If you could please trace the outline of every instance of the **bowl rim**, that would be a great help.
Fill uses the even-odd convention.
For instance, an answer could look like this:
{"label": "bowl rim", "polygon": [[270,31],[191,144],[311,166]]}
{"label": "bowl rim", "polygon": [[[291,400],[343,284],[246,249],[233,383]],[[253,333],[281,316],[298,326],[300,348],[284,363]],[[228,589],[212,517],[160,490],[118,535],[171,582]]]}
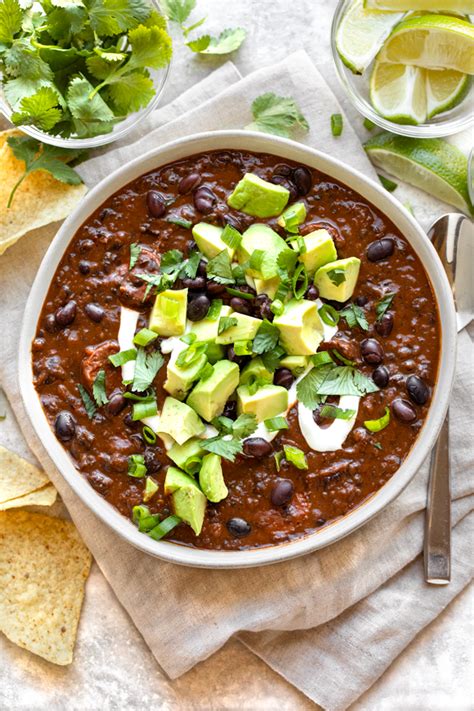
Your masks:
{"label": "bowl rim", "polygon": [[[122,166],[91,189],[59,229],[42,260],[29,294],[22,321],[19,348],[19,384],[24,406],[35,432],[62,476],[88,508],[127,542],[144,552],[173,563],[206,568],[242,568],[276,563],[309,553],[335,542],[363,525],[397,497],[415,475],[434,443],[447,411],[454,375],[456,343],[456,321],[453,297],[444,269],[434,248],[426,235],[412,216],[395,198],[372,179],[335,158],[292,140],[244,130],[225,130],[199,133],[171,141],[140,156]],[[428,415],[414,445],[402,465],[386,484],[351,512],[314,533],[282,544],[249,550],[231,551],[198,549],[163,540],[158,542],[139,532],[130,520],[123,516],[97,493],[75,468],[69,455],[56,438],[48,422],[33,384],[31,345],[46,294],[59,262],[77,230],[87,217],[111,195],[129,182],[161,165],[203,152],[213,150],[243,150],[253,152],[265,152],[308,165],[346,184],[383,212],[397,227],[414,248],[424,265],[438,305],[441,330],[441,350],[437,380]]]}

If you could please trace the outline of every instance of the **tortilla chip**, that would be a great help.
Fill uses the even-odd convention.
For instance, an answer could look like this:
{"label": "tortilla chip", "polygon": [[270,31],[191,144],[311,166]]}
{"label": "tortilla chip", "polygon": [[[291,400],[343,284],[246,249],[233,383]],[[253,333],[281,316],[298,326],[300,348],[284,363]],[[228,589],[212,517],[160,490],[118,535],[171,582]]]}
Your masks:
{"label": "tortilla chip", "polygon": [[14,643],[58,665],[66,665],[71,663],[84,592],[84,586],[90,570],[91,556],[72,523],[40,514],[21,511],[0,512],[0,630]]}
{"label": "tortilla chip", "polygon": [[5,502],[0,502],[0,511],[12,508],[16,508],[30,505],[49,506],[53,505],[57,497],[57,492],[55,488],[51,483],[43,487],[25,495],[17,498],[11,499]]}
{"label": "tortilla chip", "polygon": [[0,447],[0,503],[21,497],[43,487],[50,483],[46,473],[14,453],[1,446]]}
{"label": "tortilla chip", "polygon": [[60,182],[44,171],[33,171],[21,184],[16,193],[11,207],[7,208],[8,200],[12,189],[24,171],[24,162],[16,159],[6,141],[9,136],[22,134],[17,129],[0,132],[0,255],[10,246],[26,233],[40,227],[66,218],[73,210],[87,191],[86,185],[69,185]]}

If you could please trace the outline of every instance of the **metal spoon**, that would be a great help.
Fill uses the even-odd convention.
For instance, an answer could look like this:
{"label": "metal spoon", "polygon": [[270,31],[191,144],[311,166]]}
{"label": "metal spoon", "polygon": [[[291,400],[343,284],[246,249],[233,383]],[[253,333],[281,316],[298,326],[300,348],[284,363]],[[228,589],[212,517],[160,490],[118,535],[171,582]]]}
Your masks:
{"label": "metal spoon", "polygon": [[[451,577],[451,502],[450,479],[449,438],[449,410],[431,456],[427,509],[425,525],[424,565],[426,582],[435,585],[447,585]],[[436,220],[429,229],[428,234],[439,255],[447,274],[449,282],[453,290],[457,314],[457,331],[461,331],[473,318],[473,293],[471,287],[470,269],[473,262],[474,238],[474,224],[463,214],[449,213]]]}

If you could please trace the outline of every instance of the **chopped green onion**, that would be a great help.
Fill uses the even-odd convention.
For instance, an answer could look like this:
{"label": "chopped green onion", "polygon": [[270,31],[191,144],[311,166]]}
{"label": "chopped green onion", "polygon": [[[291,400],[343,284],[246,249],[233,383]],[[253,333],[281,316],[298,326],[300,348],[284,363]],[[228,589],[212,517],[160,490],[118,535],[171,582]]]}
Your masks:
{"label": "chopped green onion", "polygon": [[148,399],[140,402],[136,402],[133,406],[132,416],[132,420],[136,421],[139,420],[156,415],[158,410],[157,407],[157,403],[155,398],[151,399]]}
{"label": "chopped green onion", "polygon": [[287,284],[281,282],[278,287],[276,294],[275,292],[274,300],[279,300],[283,302],[284,302],[289,292],[289,288]]}
{"label": "chopped green onion", "polygon": [[388,192],[392,192],[398,187],[397,183],[391,180],[380,174],[378,174],[378,177],[382,185]]}
{"label": "chopped green onion", "polygon": [[151,388],[144,393],[145,394],[139,395],[136,393],[128,392],[124,392],[123,395],[126,398],[135,401],[135,402],[148,401],[154,398],[155,394],[153,388]]}
{"label": "chopped green onion", "polygon": [[144,460],[144,456],[139,454],[134,454],[129,457],[128,462],[128,475],[137,478],[142,478],[146,475],[147,469]]}
{"label": "chopped green onion", "polygon": [[302,450],[296,447],[289,445],[283,445],[284,455],[286,460],[300,470],[304,470],[308,469],[308,466],[305,454]]}
{"label": "chopped green onion", "polygon": [[128,362],[136,359],[137,353],[136,349],[132,348],[127,350],[121,351],[116,354],[107,357],[114,367],[118,367],[123,365]]}
{"label": "chopped green onion", "polygon": [[344,357],[338,350],[334,349],[333,348],[332,352],[335,358],[341,362],[346,365],[351,366],[355,365],[355,361],[352,361]]}
{"label": "chopped green onion", "polygon": [[143,505],[138,505],[133,507],[132,512],[132,519],[134,523],[138,526],[138,530],[145,533],[155,527],[159,522],[159,516],[151,514],[148,507]]}
{"label": "chopped green onion", "polygon": [[384,415],[378,419],[372,420],[368,420],[364,421],[364,425],[369,431],[374,432],[378,432],[382,430],[387,427],[390,421],[390,409],[386,406]]}
{"label": "chopped green onion", "polygon": [[199,342],[197,341],[192,344],[186,349],[182,351],[179,354],[176,360],[176,365],[180,368],[188,368],[195,364],[206,351],[207,349],[207,343]]}
{"label": "chopped green onion", "polygon": [[236,265],[232,265],[232,274],[234,279],[236,283],[242,285],[246,284],[245,271],[244,266],[239,264],[234,264]]}
{"label": "chopped green onion", "polygon": [[315,367],[318,367],[329,364],[333,364],[333,359],[328,351],[321,351],[312,356],[311,357],[311,361]]}
{"label": "chopped green onion", "polygon": [[249,265],[252,270],[260,271],[265,255],[265,250],[257,249],[252,252]]}
{"label": "chopped green onion", "polygon": [[338,267],[326,271],[329,278],[335,286],[338,286],[346,281],[346,274],[345,269]]}
{"label": "chopped green onion", "polygon": [[89,419],[93,419],[96,412],[96,406],[94,402],[90,396],[85,388],[80,384],[78,384],[77,387],[81,396],[87,415]]}
{"label": "chopped green onion", "polygon": [[186,460],[182,468],[188,474],[193,476],[199,472],[201,467],[202,459],[197,455],[193,455]]}
{"label": "chopped green onion", "polygon": [[369,119],[367,118],[365,118],[363,122],[363,126],[367,129],[365,130],[371,131],[375,128],[376,124]]}
{"label": "chopped green onion", "polygon": [[374,441],[373,446],[379,450],[382,450],[383,448],[380,442],[375,442]]}
{"label": "chopped green onion", "polygon": [[171,515],[166,518],[152,529],[148,533],[149,536],[155,540],[160,540],[168,533],[178,525],[180,524],[182,519],[175,515]]}
{"label": "chopped green onion", "polygon": [[182,218],[178,216],[170,216],[166,218],[167,223],[168,222],[184,228],[189,230],[192,226],[192,222],[186,219]]}
{"label": "chopped green onion", "polygon": [[332,306],[328,304],[324,304],[319,308],[318,312],[321,319],[325,324],[333,327],[337,325],[339,321],[340,315],[336,309]]}
{"label": "chopped green onion", "polygon": [[147,476],[146,481],[145,489],[143,495],[143,501],[148,502],[154,495],[158,489],[158,484],[151,478]]}
{"label": "chopped green onion", "polygon": [[148,345],[155,340],[158,336],[158,334],[150,329],[146,328],[142,328],[135,336],[133,340],[134,344],[144,347]]}
{"label": "chopped green onion", "polygon": [[336,113],[331,115],[331,130],[333,137],[337,137],[341,135],[343,130],[343,118],[340,113]]}
{"label": "chopped green onion", "polygon": [[249,300],[253,300],[255,297],[255,295],[251,293],[244,292],[234,288],[230,287],[226,287],[226,289],[227,293],[231,295]]}
{"label": "chopped green onion", "polygon": [[250,340],[245,340],[241,341],[236,341],[233,345],[235,354],[238,356],[245,356],[252,355],[252,344],[254,343]]}
{"label": "chopped green onion", "polygon": [[279,451],[279,452],[274,453],[275,465],[278,473],[280,471],[281,467],[281,462],[284,457],[284,453],[283,451]]}
{"label": "chopped green onion", "polygon": [[237,326],[238,322],[237,318],[229,316],[224,316],[219,319],[218,330],[218,335],[221,335],[222,333],[235,326]]}
{"label": "chopped green onion", "polygon": [[197,339],[197,337],[195,333],[190,332],[180,337],[180,340],[186,344],[189,345],[193,344]]}
{"label": "chopped green onion", "polygon": [[206,315],[206,318],[212,321],[216,321],[219,316],[222,308],[223,302],[221,299],[214,299],[211,304]]}
{"label": "chopped green onion", "polygon": [[298,250],[300,254],[304,254],[307,251],[306,244],[303,237],[302,236],[298,236],[297,238],[297,242]]}
{"label": "chopped green onion", "polygon": [[271,432],[289,428],[289,425],[285,417],[281,416],[278,416],[264,420],[264,423],[267,429],[267,430]]}
{"label": "chopped green onion", "polygon": [[242,236],[239,231],[229,224],[226,224],[221,235],[221,240],[228,246],[232,249],[236,249],[240,245],[242,238]]}
{"label": "chopped green onion", "polygon": [[270,309],[274,315],[278,316],[282,314],[284,310],[284,305],[282,301],[278,299],[276,299],[270,304]]}
{"label": "chopped green onion", "polygon": [[334,419],[349,420],[356,414],[356,410],[347,409],[343,409],[336,406],[329,404],[325,404],[321,409],[319,413],[321,417],[326,418]]}
{"label": "chopped green onion", "polygon": [[282,227],[288,232],[294,234],[298,232],[299,225],[304,222],[307,213],[305,203],[294,203],[282,213],[277,222]]}
{"label": "chopped green onion", "polygon": [[202,369],[198,375],[199,379],[199,380],[204,381],[208,379],[214,372],[214,367],[208,362],[207,362]]}
{"label": "chopped green onion", "polygon": [[94,380],[93,385],[93,395],[97,405],[100,407],[108,403],[108,399],[106,394],[105,383],[105,370],[101,368],[98,372]]}
{"label": "chopped green onion", "polygon": [[[296,299],[302,299],[308,287],[308,274],[304,265],[305,264],[299,264],[294,273],[292,280],[292,287],[293,293]],[[299,280],[302,280],[302,283],[298,287]]]}
{"label": "chopped green onion", "polygon": [[145,425],[142,430],[142,433],[143,437],[148,444],[152,445],[156,443],[157,438],[155,432],[147,425]]}

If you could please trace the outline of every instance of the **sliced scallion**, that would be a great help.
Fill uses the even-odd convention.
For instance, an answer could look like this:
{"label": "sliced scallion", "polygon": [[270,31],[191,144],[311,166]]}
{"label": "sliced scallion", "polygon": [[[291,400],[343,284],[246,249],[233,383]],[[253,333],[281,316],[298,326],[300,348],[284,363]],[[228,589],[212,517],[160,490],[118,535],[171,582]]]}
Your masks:
{"label": "sliced scallion", "polygon": [[143,328],[134,336],[133,343],[139,346],[145,347],[158,338],[158,334],[150,329],[147,328]]}
{"label": "sliced scallion", "polygon": [[311,361],[315,367],[318,367],[329,364],[333,364],[333,359],[328,351],[321,351],[312,356],[311,357]]}
{"label": "sliced scallion", "polygon": [[343,409],[331,404],[324,404],[319,413],[322,418],[338,419],[345,420],[349,420],[356,414],[356,410],[347,409]]}
{"label": "sliced scallion", "polygon": [[284,452],[284,456],[286,460],[300,470],[304,470],[308,469],[308,466],[305,454],[302,450],[296,447],[289,445],[284,445],[283,448]]}
{"label": "sliced scallion", "polygon": [[168,222],[174,224],[181,227],[185,229],[190,229],[192,226],[192,222],[186,219],[182,218],[178,216],[170,216],[166,218],[167,223]]}
{"label": "sliced scallion", "polygon": [[332,306],[328,304],[324,304],[319,308],[318,312],[321,319],[326,325],[334,327],[338,324],[340,316],[337,310]]}
{"label": "sliced scallion", "polygon": [[265,426],[269,432],[277,431],[289,428],[289,424],[285,417],[281,416],[275,416],[277,417],[269,418],[264,421]]}
{"label": "sliced scallion", "polygon": [[137,353],[137,349],[131,348],[133,349],[129,349],[121,351],[120,352],[110,356],[108,358],[114,367],[118,367],[123,365],[128,362],[136,359]]}
{"label": "sliced scallion", "polygon": [[386,428],[390,421],[390,409],[386,406],[384,416],[374,420],[368,420],[364,421],[364,425],[369,431],[374,432],[378,432]]}
{"label": "sliced scallion", "polygon": [[139,454],[134,454],[129,457],[128,462],[128,475],[135,478],[143,478],[146,474],[147,470],[144,459],[144,456]]}
{"label": "sliced scallion", "polygon": [[148,444],[152,445],[156,443],[157,438],[155,433],[152,429],[152,428],[147,425],[145,425],[142,430],[142,433],[143,437]]}
{"label": "sliced scallion", "polygon": [[229,295],[249,300],[253,300],[256,296],[254,294],[241,291],[238,289],[230,287],[226,287],[226,290]]}
{"label": "sliced scallion", "polygon": [[221,240],[228,246],[232,249],[236,249],[240,245],[242,238],[242,236],[239,231],[229,224],[226,224],[221,234]]}
{"label": "sliced scallion", "polygon": [[276,299],[270,304],[270,309],[274,315],[278,316],[282,314],[284,310],[284,304],[281,300],[277,299]]}
{"label": "sliced scallion", "polygon": [[175,515],[171,515],[166,518],[148,532],[148,535],[155,540],[161,540],[164,536],[181,523],[181,518]]}
{"label": "sliced scallion", "polygon": [[343,130],[343,118],[340,113],[336,113],[331,115],[331,130],[333,137],[337,137],[341,135]]}

